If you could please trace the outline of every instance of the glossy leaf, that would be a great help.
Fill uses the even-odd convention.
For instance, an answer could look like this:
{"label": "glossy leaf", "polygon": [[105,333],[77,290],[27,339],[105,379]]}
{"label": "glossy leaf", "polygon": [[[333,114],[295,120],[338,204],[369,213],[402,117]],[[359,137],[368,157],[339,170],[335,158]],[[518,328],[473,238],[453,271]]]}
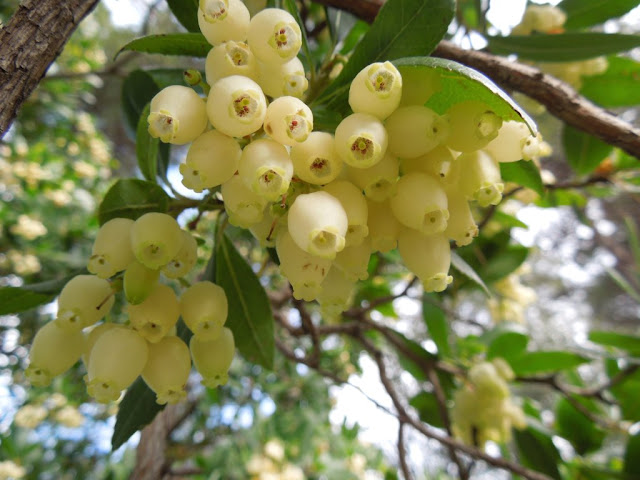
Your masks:
{"label": "glossy leaf", "polygon": [[600,164],[613,150],[612,146],[586,133],[569,126],[565,124],[562,139],[568,162],[575,172],[581,175],[585,175],[590,173],[597,168]]}
{"label": "glossy leaf", "polygon": [[459,255],[455,252],[451,252],[451,265],[459,272],[479,286],[484,292],[490,298],[491,293],[483,280],[473,268]]}
{"label": "glossy leaf", "polygon": [[448,338],[449,332],[448,322],[444,311],[438,305],[438,298],[435,294],[427,293],[423,293],[422,312],[423,318],[427,327],[428,333],[436,345],[440,354],[447,357],[451,352]]}
{"label": "glossy leaf", "polygon": [[543,473],[556,480],[562,479],[558,466],[561,460],[560,454],[552,441],[551,436],[545,433],[540,429],[530,426],[523,430],[514,430],[513,435],[517,449],[518,457],[520,461],[523,465]]}
{"label": "glossy leaf", "polygon": [[422,392],[410,399],[410,405],[416,409],[421,420],[437,428],[444,428],[444,422],[440,413],[438,402],[434,394],[430,392]]}
{"label": "glossy leaf", "polygon": [[595,343],[606,346],[615,347],[629,352],[636,355],[640,354],[640,336],[634,335],[628,335],[620,333],[607,331],[593,331],[589,333],[589,340]]}
{"label": "glossy leaf", "polygon": [[274,348],[274,321],[270,304],[265,291],[259,280],[249,265],[237,250],[227,235],[218,235],[215,253],[215,261],[216,281],[226,292],[229,305],[229,312],[226,326],[232,330],[237,348],[242,355],[248,360],[269,369],[273,368]]}
{"label": "glossy leaf", "polygon": [[18,313],[49,303],[55,298],[56,294],[38,293],[24,288],[12,287],[2,287],[0,290],[0,315],[5,315]]}
{"label": "glossy leaf", "polygon": [[521,160],[517,162],[499,163],[502,179],[507,182],[513,182],[524,187],[529,188],[533,190],[540,195],[544,195],[544,186],[541,178],[539,169],[534,162],[530,161]]}
{"label": "glossy leaf", "polygon": [[514,272],[526,259],[529,253],[529,249],[520,245],[507,245],[495,254],[479,269],[479,273],[486,282],[491,283],[501,279]]}
{"label": "glossy leaf", "polygon": [[156,184],[142,180],[129,178],[131,179],[120,179],[111,187],[105,195],[98,209],[98,220],[101,225],[113,218],[130,218],[135,220],[142,215],[149,212],[167,212],[170,199],[163,189]]}
{"label": "glossy leaf", "polygon": [[[605,432],[583,413],[579,411],[565,398],[561,398],[556,405],[555,415],[556,419],[555,423],[558,434],[569,440],[579,455],[584,455],[601,447],[605,437]],[[588,401],[576,398],[575,401],[580,403],[587,409],[596,413],[597,411],[592,401]]]}
{"label": "glossy leaf", "polygon": [[595,32],[581,32],[577,33],[549,34],[541,34],[522,36],[487,36],[488,48],[492,53],[500,55],[508,55],[515,54],[521,59],[545,62],[568,62],[584,60],[604,55],[609,55],[627,51],[640,46],[640,35],[610,34]]}
{"label": "glossy leaf", "polygon": [[[633,422],[640,421],[640,402],[637,401],[640,396],[640,371],[636,371],[625,376],[621,381],[609,388],[609,390],[613,395],[619,404],[623,419]],[[621,368],[613,358],[605,362],[606,372],[609,378],[614,378],[621,372]]]}
{"label": "glossy leaf", "polygon": [[503,212],[498,209],[493,215],[493,220],[499,222],[502,226],[507,227],[517,227],[521,228],[528,229],[528,225],[518,219],[514,216]]}
{"label": "glossy leaf", "polygon": [[576,367],[589,361],[590,360],[578,354],[566,351],[537,351],[535,352],[527,352],[519,356],[510,359],[510,364],[516,375],[520,376],[554,372]]}
{"label": "glossy leaf", "polygon": [[198,0],[166,0],[171,11],[181,24],[190,32],[200,33],[197,16],[198,12]]}
{"label": "glossy leaf", "polygon": [[136,155],[139,169],[146,180],[156,183],[158,158],[159,154],[159,139],[151,137],[148,131],[148,123],[147,118],[149,114],[149,105],[147,105],[143,111],[140,117],[137,129],[136,140]]}
{"label": "glossy leaf", "polygon": [[444,114],[453,104],[468,100],[478,100],[484,102],[498,115],[504,120],[525,121],[532,133],[536,133],[536,126],[532,119],[502,90],[488,78],[479,72],[451,60],[429,57],[410,57],[394,61],[401,74],[410,69],[429,69],[436,72],[440,79],[440,87],[429,99],[425,105],[440,114]]}
{"label": "glossy leaf", "polygon": [[508,361],[521,355],[525,350],[528,344],[529,338],[524,327],[522,325],[514,323],[504,323],[497,326],[488,332],[483,336],[483,340],[487,343],[488,347],[487,354],[487,359],[492,359],[498,357],[503,358]]}
{"label": "glossy leaf", "polygon": [[640,104],[640,63],[632,59],[624,57],[612,56],[607,58],[608,66],[607,70],[601,74],[585,76],[582,77],[582,86],[579,92],[592,101],[606,108],[613,108],[627,106],[631,106]]}
{"label": "glossy leaf", "polygon": [[558,5],[567,15],[567,19],[564,25],[564,29],[578,29],[588,27],[605,22],[610,19],[620,17],[635,7],[639,4],[638,0],[564,0]]}
{"label": "glossy leaf", "polygon": [[201,33],[177,33],[175,34],[167,34],[151,35],[136,39],[128,43],[119,50],[115,57],[124,51],[134,51],[155,54],[188,56],[195,57],[206,57],[212,47]]}
{"label": "glossy leaf", "polygon": [[388,0],[381,8],[374,22],[354,50],[344,69],[319,98],[317,103],[325,103],[335,109],[343,112],[348,111],[347,101],[350,84],[359,71],[373,62],[391,60],[409,56],[428,55],[435,47],[445,34],[454,14],[455,4],[454,0]]}
{"label": "glossy leaf", "polygon": [[627,474],[634,475],[640,478],[640,433],[637,433],[629,437],[625,451],[623,472]]}
{"label": "glossy leaf", "polygon": [[125,116],[127,126],[132,138],[135,138],[140,117],[146,106],[160,89],[150,74],[141,70],[134,70],[124,79],[122,90],[122,105]]}

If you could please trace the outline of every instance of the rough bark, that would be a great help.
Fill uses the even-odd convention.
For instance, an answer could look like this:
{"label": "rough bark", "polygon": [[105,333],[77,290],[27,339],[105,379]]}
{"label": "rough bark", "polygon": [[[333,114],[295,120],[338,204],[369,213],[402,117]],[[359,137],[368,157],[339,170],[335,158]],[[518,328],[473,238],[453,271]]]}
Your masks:
{"label": "rough bark", "polygon": [[170,468],[170,462],[166,456],[166,451],[170,434],[176,426],[180,417],[179,411],[179,407],[174,405],[169,405],[161,412],[156,416],[152,423],[147,426],[142,430],[140,441],[137,448],[136,455],[136,464],[130,480],[158,480],[162,479]]}
{"label": "rough bark", "polygon": [[35,89],[51,64],[61,52],[64,45],[80,22],[97,4],[99,0],[24,0],[6,25],[0,31],[0,139],[5,134],[24,102]]}

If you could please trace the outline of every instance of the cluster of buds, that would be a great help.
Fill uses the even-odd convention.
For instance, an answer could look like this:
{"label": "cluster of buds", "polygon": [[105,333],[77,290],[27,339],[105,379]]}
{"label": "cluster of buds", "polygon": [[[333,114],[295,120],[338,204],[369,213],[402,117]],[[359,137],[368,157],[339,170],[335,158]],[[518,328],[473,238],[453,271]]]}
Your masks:
{"label": "cluster of buds", "polygon": [[526,418],[521,408],[512,401],[509,389],[508,382],[514,380],[514,374],[507,362],[500,358],[496,358],[489,362],[485,361],[472,366],[468,373],[468,378],[462,387],[455,392],[451,416],[453,433],[465,443],[481,447],[488,441],[503,443],[510,439],[512,427],[521,429],[526,427]]}
{"label": "cluster of buds", "polygon": [[[36,334],[30,352],[30,364],[25,373],[33,385],[45,386],[56,376],[62,374],[82,358],[87,370],[85,378],[89,394],[101,402],[114,401],[139,375],[156,394],[158,403],[176,403],[186,396],[185,387],[190,373],[192,360],[207,386],[214,387],[225,382],[235,350],[233,334],[225,325],[228,307],[225,292],[220,286],[208,281],[193,283],[178,296],[170,285],[160,282],[161,275],[166,280],[181,279],[193,269],[197,260],[197,241],[189,232],[182,230],[174,218],[164,213],[147,213],[137,219],[115,218],[105,223],[98,232],[88,264],[89,275],[78,275],[71,279],[60,292],[57,317],[42,327]],[[102,321],[114,306],[116,292],[122,288],[126,301],[127,323]],[[193,334],[189,347],[176,333],[176,324],[180,316]]]}
{"label": "cluster of buds", "polygon": [[[148,132],[164,141],[176,143],[192,142],[180,170],[183,184],[196,192],[219,187],[231,225],[249,229],[262,245],[277,248],[281,272],[291,283],[295,299],[317,300],[326,312],[337,313],[348,308],[357,281],[366,279],[369,257],[374,251],[386,252],[397,247],[407,267],[417,275],[427,291],[443,291],[450,282],[450,240],[460,246],[469,244],[478,233],[469,202],[485,207],[499,203],[503,188],[498,163],[535,157],[539,142],[522,122],[505,121],[481,101],[460,102],[441,115],[424,105],[432,91],[419,74],[405,79],[390,61],[367,65],[351,82],[348,101],[353,113],[342,120],[333,132],[313,131],[313,113],[301,98],[307,86],[303,68],[296,56],[302,44],[301,30],[292,16],[283,10],[268,7],[251,18],[239,0],[202,0],[199,13],[200,28],[213,47],[206,59],[207,98],[202,98],[189,87],[169,86],[152,99]],[[172,90],[189,91],[173,97]]]}

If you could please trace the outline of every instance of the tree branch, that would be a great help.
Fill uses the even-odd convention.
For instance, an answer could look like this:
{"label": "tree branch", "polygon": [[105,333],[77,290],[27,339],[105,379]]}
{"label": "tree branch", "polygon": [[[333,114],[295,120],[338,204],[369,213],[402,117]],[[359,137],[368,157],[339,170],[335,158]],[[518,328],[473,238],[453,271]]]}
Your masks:
{"label": "tree branch", "polygon": [[0,106],[0,139],[5,134],[23,103],[35,89],[50,65],[61,52],[63,47],[80,22],[97,4],[99,0],[69,0],[63,2],[59,0],[24,0],[6,26],[0,30]]}
{"label": "tree branch", "polygon": [[[452,60],[473,68],[483,73],[504,88],[521,92],[544,105],[549,112],[567,124],[601,139],[610,145],[618,147],[636,158],[640,158],[640,130],[605,110],[597,106],[579,94],[567,84],[531,66],[512,61],[506,58],[475,50],[465,50],[447,41],[441,41],[431,55]],[[381,6],[381,2],[364,0],[344,2],[333,0],[315,0],[319,3],[343,9],[368,22],[372,22]]]}

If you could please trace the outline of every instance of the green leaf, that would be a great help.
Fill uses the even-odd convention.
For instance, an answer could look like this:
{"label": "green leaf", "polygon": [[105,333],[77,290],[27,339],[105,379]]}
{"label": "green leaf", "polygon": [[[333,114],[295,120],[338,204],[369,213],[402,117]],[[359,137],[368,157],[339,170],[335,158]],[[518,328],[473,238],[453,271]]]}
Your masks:
{"label": "green leaf", "polygon": [[421,420],[437,428],[444,428],[444,422],[440,414],[438,402],[434,394],[429,392],[422,392],[411,398],[409,404],[417,410]]}
{"label": "green leaf", "polygon": [[610,19],[620,17],[635,7],[639,4],[638,0],[564,0],[558,5],[567,15],[567,19],[564,25],[564,29],[580,29],[602,23]]}
{"label": "green leaf", "polygon": [[525,466],[543,473],[556,480],[563,480],[558,468],[558,464],[561,460],[560,454],[554,445],[550,436],[535,427],[530,426],[523,430],[514,430],[513,436],[515,441],[520,462]]}
{"label": "green leaf", "polygon": [[517,227],[527,229],[529,228],[527,224],[521,221],[514,216],[506,213],[500,210],[496,210],[493,215],[493,220],[499,222],[502,226],[510,228],[513,227]]}
{"label": "green leaf", "polygon": [[541,34],[522,36],[487,36],[488,48],[492,53],[500,55],[508,55],[515,54],[521,59],[551,62],[567,62],[584,60],[604,55],[608,55],[627,51],[640,46],[640,35],[610,34],[595,32],[575,32],[573,33],[551,34]]}
{"label": "green leaf", "polygon": [[589,340],[595,343],[606,346],[615,347],[629,352],[635,355],[640,354],[640,336],[623,334],[621,333],[605,331],[591,331],[589,334]]}
{"label": "green leaf", "polygon": [[151,137],[148,131],[148,123],[147,118],[150,111],[150,105],[148,104],[143,111],[141,115],[138,123],[136,139],[136,154],[139,168],[144,177],[151,182],[156,183],[158,158],[159,154],[159,139]]}
{"label": "green leaf", "polygon": [[195,32],[199,34],[200,30],[197,17],[198,11],[198,0],[166,0],[171,11],[181,24],[190,32]]}
{"label": "green leaf", "polygon": [[640,291],[637,291],[636,289],[621,273],[614,269],[608,268],[607,272],[614,282],[626,293],[637,302],[640,303]]}
{"label": "green leaf", "polygon": [[435,47],[445,34],[454,14],[455,0],[388,0],[381,8],[374,22],[354,50],[347,64],[338,76],[319,98],[316,103],[325,103],[337,111],[348,112],[347,101],[350,84],[354,77],[365,67],[374,62],[392,60],[407,56],[428,55]]}
{"label": "green leaf", "polygon": [[529,253],[529,249],[520,245],[507,245],[500,251],[493,255],[481,269],[479,269],[479,273],[486,282],[491,283],[501,279],[514,272],[526,259]]}
{"label": "green leaf", "polygon": [[393,61],[401,74],[410,73],[412,69],[421,69],[436,73],[440,80],[439,89],[433,93],[425,105],[440,114],[444,114],[452,105],[468,100],[479,100],[486,104],[505,121],[510,120],[525,122],[532,133],[536,133],[535,122],[509,96],[487,77],[476,71],[456,62],[444,59],[428,57],[410,57]]}
{"label": "green leaf", "polygon": [[140,376],[128,389],[120,404],[116,418],[116,422],[111,440],[112,450],[115,451],[122,445],[136,432],[152,422],[155,417],[160,411],[164,409],[164,405],[160,405],[156,403],[156,395],[146,384]]}
{"label": "green leaf", "polygon": [[634,435],[629,437],[624,456],[624,465],[623,469],[624,473],[640,476],[640,432]]}
{"label": "green leaf", "polygon": [[582,86],[579,92],[592,101],[606,108],[613,108],[640,104],[640,63],[625,57],[611,56],[607,58],[608,66],[607,70],[601,74],[585,76],[582,77]]}
{"label": "green leaf", "polygon": [[174,34],[165,34],[151,35],[136,39],[128,43],[119,50],[116,57],[124,51],[133,51],[156,54],[171,55],[179,55],[195,57],[206,57],[212,47],[201,33],[178,33]]}
{"label": "green leaf", "polygon": [[[579,455],[584,455],[588,453],[599,449],[602,445],[605,436],[605,432],[597,426],[594,422],[579,411],[565,398],[560,398],[557,404],[555,413],[556,419],[555,426],[558,434],[569,440]],[[596,411],[594,404],[583,399],[576,398],[575,401],[581,403],[591,411]]]}
{"label": "green leaf", "polygon": [[507,182],[513,182],[524,187],[532,189],[541,196],[544,194],[544,186],[541,178],[539,169],[533,161],[520,160],[516,162],[500,163],[500,168],[502,179]]}
{"label": "green leaf", "polygon": [[600,163],[612,152],[613,148],[612,146],[588,134],[567,125],[564,125],[562,140],[568,162],[575,172],[582,176],[590,173],[597,168]]}
{"label": "green leaf", "polygon": [[[633,422],[640,421],[640,402],[637,401],[640,396],[640,371],[636,371],[625,376],[621,381],[609,388],[609,390],[613,395],[619,404],[623,419]],[[605,363],[606,372],[609,378],[613,378],[620,374],[621,369],[615,359],[607,359]]]}
{"label": "green leaf", "polygon": [[525,352],[529,339],[525,329],[522,325],[514,323],[501,323],[490,331],[484,334],[482,338],[488,344],[487,358],[492,359],[498,357],[503,358],[508,361],[519,356]]}
{"label": "green leaf", "polygon": [[519,356],[510,359],[510,364],[515,374],[519,376],[535,374],[556,372],[561,370],[573,368],[579,365],[589,362],[590,360],[578,354],[566,351],[538,351],[534,352],[527,352]]}
{"label": "green leaf", "polygon": [[98,218],[100,225],[114,218],[130,218],[135,220],[142,215],[149,212],[167,212],[170,198],[161,187],[156,184],[147,181],[136,179],[120,179],[109,189],[101,203],[98,210]]}
{"label": "green leaf", "polygon": [[128,130],[133,138],[135,138],[140,117],[146,106],[160,89],[150,74],[141,70],[134,70],[124,79],[122,90],[122,105]]}
{"label": "green leaf", "polygon": [[343,118],[341,114],[335,111],[328,109],[322,105],[318,105],[313,107],[312,111],[313,117],[314,129],[315,131],[334,132],[336,128]]}
{"label": "green leaf", "polygon": [[481,287],[481,288],[488,297],[491,297],[491,294],[488,288],[482,279],[470,265],[459,255],[455,252],[451,252],[451,264],[456,270]]}
{"label": "green leaf", "polygon": [[449,332],[447,319],[444,311],[438,307],[438,299],[436,295],[424,292],[422,304],[422,314],[430,336],[436,345],[439,353],[443,356],[448,356],[451,352],[448,340],[448,336]]}
{"label": "green leaf", "polygon": [[428,381],[427,371],[434,366],[437,360],[437,356],[428,352],[418,343],[408,338],[402,334],[393,330],[390,330],[391,335],[395,338],[395,344],[393,345],[398,355],[399,361],[402,367],[419,381]]}
{"label": "green leaf", "polygon": [[54,294],[38,293],[24,288],[12,287],[2,287],[0,290],[0,315],[4,315],[17,313],[25,311],[50,302],[57,296]]}
{"label": "green leaf", "polygon": [[241,354],[248,360],[269,369],[273,369],[274,349],[274,321],[270,304],[265,291],[259,280],[249,265],[236,249],[232,242],[226,235],[218,235],[215,256],[216,281],[226,292],[229,305],[229,312],[226,324],[233,332],[236,345]]}
{"label": "green leaf", "polygon": [[[152,422],[156,415],[164,409],[165,405],[161,405],[156,402],[156,394],[149,388],[140,376],[134,382],[127,390],[119,406],[111,442],[113,452],[122,445],[136,432]],[[177,334],[188,346],[192,333],[180,319],[177,326]]]}

